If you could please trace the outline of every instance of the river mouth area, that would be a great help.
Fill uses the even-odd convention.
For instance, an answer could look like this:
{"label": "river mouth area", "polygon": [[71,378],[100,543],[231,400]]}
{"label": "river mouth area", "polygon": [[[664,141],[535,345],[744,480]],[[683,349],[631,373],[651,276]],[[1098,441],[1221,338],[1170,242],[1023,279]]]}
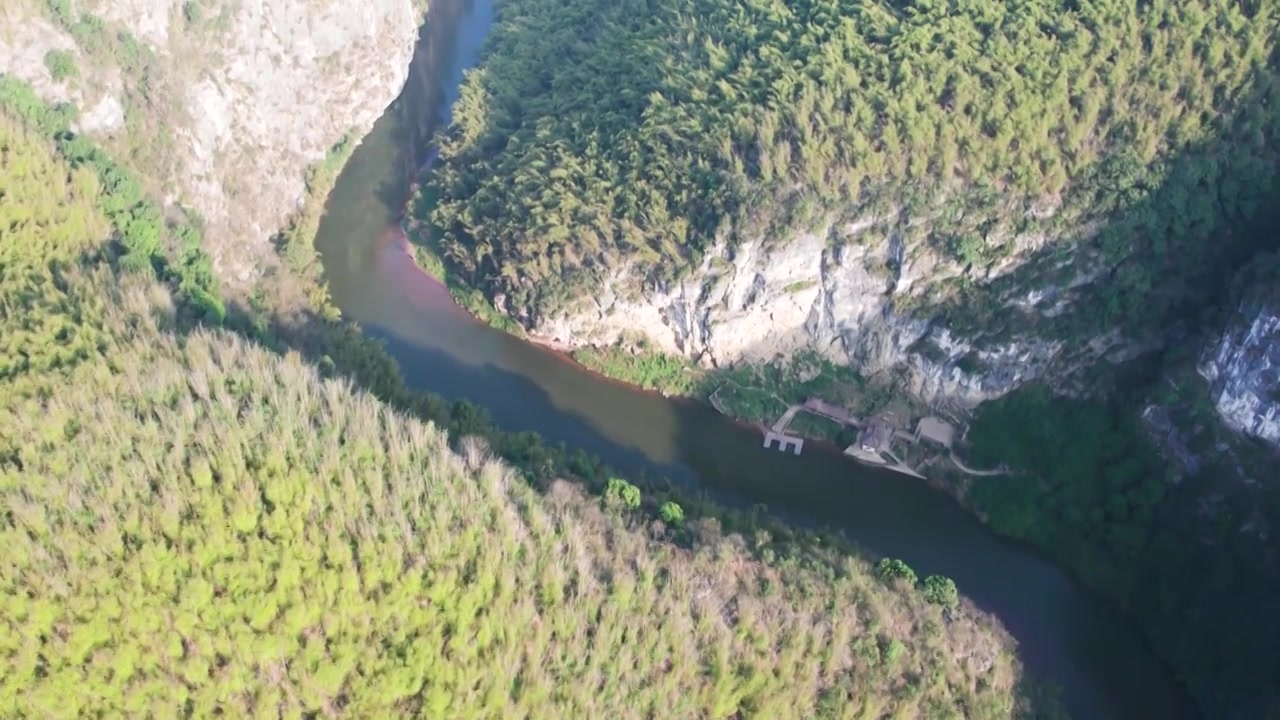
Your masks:
{"label": "river mouth area", "polygon": [[406,198],[426,155],[427,141],[444,123],[465,69],[475,64],[494,18],[491,0],[433,3],[431,22],[422,32],[407,86],[352,155],[332,193],[316,242],[333,302],[369,334],[383,340],[411,387],[476,403],[504,430],[537,432],[551,442],[592,453],[623,474],[666,479],[742,507],[763,504],[780,517],[799,524],[835,528],[873,556],[899,557],[922,574],[945,574],[981,609],[995,616],[1018,641],[1020,658],[1030,673],[1060,687],[1064,706],[1079,720],[1195,717],[1188,701],[1127,617],[1083,590],[1067,574],[1019,544],[1001,539],[948,497],[915,478],[861,465],[817,442],[798,456],[763,447],[759,429],[729,419],[708,406],[639,390],[588,371],[562,354],[487,327],[456,305],[446,289],[418,267],[399,227]]}

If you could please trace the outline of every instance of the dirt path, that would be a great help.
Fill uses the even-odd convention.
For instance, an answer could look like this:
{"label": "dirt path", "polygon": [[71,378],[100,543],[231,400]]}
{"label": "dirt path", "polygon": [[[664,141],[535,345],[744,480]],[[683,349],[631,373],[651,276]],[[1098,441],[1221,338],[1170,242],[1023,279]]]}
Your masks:
{"label": "dirt path", "polygon": [[999,468],[991,470],[977,470],[970,468],[966,465],[955,455],[954,451],[949,453],[952,463],[961,471],[972,476],[987,476],[1010,475],[1011,473],[1007,467],[1003,465]]}

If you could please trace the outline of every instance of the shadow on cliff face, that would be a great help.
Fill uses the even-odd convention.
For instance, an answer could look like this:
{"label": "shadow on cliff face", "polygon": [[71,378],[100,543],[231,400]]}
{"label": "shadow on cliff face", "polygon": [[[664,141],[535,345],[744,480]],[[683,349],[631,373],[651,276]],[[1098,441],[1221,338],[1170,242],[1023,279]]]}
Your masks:
{"label": "shadow on cliff face", "polygon": [[[1100,397],[1109,423],[1132,427],[1143,406],[1161,396],[1172,371],[1187,373],[1211,336],[1220,331],[1237,298],[1239,280],[1256,260],[1280,247],[1280,163],[1273,137],[1280,126],[1280,86],[1263,77],[1251,96],[1242,98],[1216,135],[1149,169],[1130,156],[1121,152],[1106,159],[1079,190],[1107,218],[1099,231],[1068,252],[1047,247],[1013,273],[952,299],[942,307],[941,323],[982,338],[1006,340],[1024,333],[1063,339],[1075,349],[1109,329],[1159,350],[1119,365],[1103,360],[1056,386]],[[1273,548],[1249,518],[1269,517],[1272,528],[1280,522],[1280,492],[1261,488],[1245,491],[1245,472],[1214,459],[1221,449],[1208,448],[1204,468],[1178,483],[1155,482],[1164,489],[1150,522],[1103,531],[1139,535],[1138,550],[1106,568],[1122,577],[1102,590],[1133,612],[1154,647],[1174,668],[1208,716],[1228,720],[1280,716],[1280,604],[1280,572]],[[1038,305],[1043,310],[1069,298],[1067,310],[1053,318],[1007,305],[1010,299],[1040,287],[1054,288]],[[1064,532],[1051,541],[1064,556],[1087,554],[1110,541]],[[1047,493],[1041,505],[1058,505],[1053,514],[1103,512],[1136,500],[1117,494],[1104,499],[1107,507],[1063,507],[1070,500]],[[1064,423],[1049,429],[1050,442],[1080,443],[1078,455],[1091,456],[1100,451]],[[1202,426],[1216,422],[1196,377],[1193,423]],[[1077,416],[1088,402],[1056,397],[1048,412],[1062,418]],[[1101,272],[1093,282],[1069,289],[1070,275],[1084,267]],[[1036,389],[1023,387],[995,404],[1003,407],[1023,403]],[[1032,519],[1042,525],[1058,522],[1047,512]],[[1120,458],[1110,472],[1132,458]]]}
{"label": "shadow on cliff face", "polygon": [[[1276,203],[1278,158],[1272,139],[1280,125],[1280,85],[1261,73],[1251,94],[1235,102],[1235,113],[1219,125],[1217,134],[1152,165],[1143,165],[1135,152],[1115,152],[1077,181],[1067,201],[1081,204],[1101,223],[1099,231],[1067,247],[1050,243],[1014,271],[985,284],[975,284],[938,307],[940,323],[963,334],[1004,340],[1029,330],[1035,335],[1065,340],[1079,345],[1113,328],[1138,341],[1161,342],[1218,318],[1218,308],[1236,272],[1258,253],[1280,247],[1273,229],[1280,216],[1280,203]],[[1044,292],[1033,310],[1009,303],[1030,289]],[[1072,287],[1081,276],[1095,273],[1095,280]],[[1065,312],[1045,312],[1068,300]],[[1057,232],[1070,232],[1075,228],[1059,227]]]}
{"label": "shadow on cliff face", "polygon": [[398,112],[405,121],[393,125],[390,135],[391,145],[399,150],[393,173],[389,173],[374,193],[385,207],[399,210],[404,207],[407,193],[420,174],[421,164],[426,158],[428,141],[444,122],[448,105],[443,79],[461,70],[456,67],[459,19],[472,11],[474,0],[454,0],[433,5],[428,23],[421,28],[404,89],[388,112]]}

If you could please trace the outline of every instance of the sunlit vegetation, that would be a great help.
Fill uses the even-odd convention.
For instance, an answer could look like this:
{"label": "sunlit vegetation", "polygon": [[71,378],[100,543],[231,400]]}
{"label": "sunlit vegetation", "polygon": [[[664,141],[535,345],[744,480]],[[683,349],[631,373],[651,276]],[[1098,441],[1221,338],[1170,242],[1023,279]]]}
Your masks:
{"label": "sunlit vegetation", "polygon": [[64,50],[49,50],[44,57],[44,63],[52,78],[57,82],[77,75],[77,70],[73,56]]}
{"label": "sunlit vegetation", "polygon": [[113,237],[125,255],[120,260],[121,266],[140,273],[155,275],[172,283],[179,289],[187,306],[211,322],[220,323],[226,319],[227,311],[219,295],[218,282],[213,273],[211,258],[203,248],[198,218],[191,216],[168,220],[159,204],[145,194],[139,176],[116,162],[88,139],[68,129],[76,111],[68,105],[49,106],[42,102],[29,87],[9,75],[0,75],[0,111],[8,111],[45,135],[56,144],[59,154],[75,167],[95,174],[101,188],[101,209],[116,230]]}
{"label": "sunlit vegetation", "polygon": [[[886,585],[863,560],[842,551],[780,539],[775,561],[762,563],[745,541],[700,508],[618,480],[599,502],[565,468],[574,465],[606,482],[590,460],[544,448],[531,438],[494,434],[481,414],[461,403],[448,410],[441,426],[412,417],[353,384],[377,376],[373,344],[343,344],[337,331],[317,343],[339,356],[315,367],[299,353],[278,354],[182,309],[193,299],[126,261],[134,250],[114,242],[130,224],[95,164],[55,156],[63,147],[0,112],[0,398],[0,679],[0,716],[672,717],[1043,717],[1022,698],[1026,688],[1004,633],[968,604],[945,612],[925,590]],[[400,407],[412,404],[386,372],[368,384]],[[528,453],[518,468],[490,456],[519,447]],[[333,376],[353,358],[366,358],[361,370]],[[458,441],[469,425],[488,438]]]}
{"label": "sunlit vegetation", "polygon": [[1042,229],[1060,235],[1090,217],[1122,220],[1085,249],[1120,264],[1089,320],[1152,320],[1177,305],[1180,290],[1146,293],[1201,267],[1212,233],[1256,210],[1275,171],[1266,142],[1280,105],[1269,61],[1278,17],[1270,1],[988,0],[842,3],[830,0],[775,3],[502,0],[486,58],[465,82],[431,184],[439,199],[433,214],[447,259],[486,291],[506,293],[512,308],[552,311],[591,293],[608,270],[633,261],[660,278],[677,275],[700,260],[729,220],[739,232],[765,232],[781,243],[792,229],[818,225],[836,216],[897,207],[931,215],[938,247],[967,265],[992,261],[1013,248],[998,239],[1040,223],[1025,211],[1036,201],[1061,200],[1065,207]]}
{"label": "sunlit vegetation", "polygon": [[69,34],[76,44],[83,64],[98,73],[107,68],[118,69],[119,98],[124,107],[125,127],[109,141],[109,146],[118,158],[149,181],[170,178],[178,160],[171,129],[182,124],[181,89],[177,87],[172,76],[148,45],[132,34],[127,27],[89,11],[85,4],[66,0],[45,0],[42,9],[47,16]]}

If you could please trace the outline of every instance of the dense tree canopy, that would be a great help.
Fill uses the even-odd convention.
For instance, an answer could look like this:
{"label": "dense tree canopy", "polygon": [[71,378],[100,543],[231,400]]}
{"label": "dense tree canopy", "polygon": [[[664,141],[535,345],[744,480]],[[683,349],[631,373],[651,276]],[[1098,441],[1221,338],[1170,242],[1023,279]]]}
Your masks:
{"label": "dense tree canopy", "polygon": [[[900,716],[1008,718],[1027,710],[1008,637],[968,605],[944,612],[909,583],[883,582],[861,559],[829,553],[823,562],[759,562],[741,542],[668,499],[651,514],[636,488],[618,479],[603,506],[566,481],[552,484],[545,495],[475,441],[455,452],[437,427],[402,414],[342,378],[328,379],[295,352],[283,357],[229,331],[194,323],[180,306],[198,299],[127,262],[136,248],[111,245],[114,196],[93,171],[53,157],[53,145],[0,110],[0,468],[0,717],[602,717],[839,717],[892,712]],[[466,428],[468,413],[457,410],[452,424]],[[672,530],[647,525],[660,514]]]}
{"label": "dense tree canopy", "polygon": [[[698,259],[725,218],[796,225],[881,198],[895,203],[930,195],[959,194],[972,207],[1058,196],[1085,179],[1091,187],[1075,200],[1084,210],[1115,212],[1136,202],[1161,175],[1157,161],[1221,133],[1250,88],[1272,93],[1269,61],[1277,16],[1273,0],[1151,0],[869,0],[865,2],[752,0],[501,0],[486,59],[465,81],[432,183],[443,248],[462,267],[527,303],[553,308],[584,291],[601,268],[637,257],[659,273],[672,273]],[[1242,118],[1241,151],[1248,157],[1270,130],[1272,110]],[[1101,169],[1100,162],[1115,155],[1123,160]]]}
{"label": "dense tree canopy", "polygon": [[[1125,389],[1138,397],[1106,401],[1059,398],[1042,387],[1029,387],[982,407],[970,431],[974,463],[1006,463],[1018,471],[1015,477],[974,478],[966,498],[997,531],[1031,541],[1124,607],[1131,608],[1156,649],[1194,694],[1206,718],[1271,718],[1280,713],[1280,610],[1280,574],[1269,533],[1280,524],[1280,487],[1243,478],[1274,479],[1275,452],[1258,448],[1242,451],[1199,439],[1196,456],[1205,465],[1189,477],[1172,481],[1139,417],[1149,398],[1131,387]],[[1185,413],[1166,378],[1160,380],[1163,404]],[[1192,416],[1201,429],[1212,422],[1209,409]],[[1203,390],[1194,379],[1179,380],[1199,399]]]}

